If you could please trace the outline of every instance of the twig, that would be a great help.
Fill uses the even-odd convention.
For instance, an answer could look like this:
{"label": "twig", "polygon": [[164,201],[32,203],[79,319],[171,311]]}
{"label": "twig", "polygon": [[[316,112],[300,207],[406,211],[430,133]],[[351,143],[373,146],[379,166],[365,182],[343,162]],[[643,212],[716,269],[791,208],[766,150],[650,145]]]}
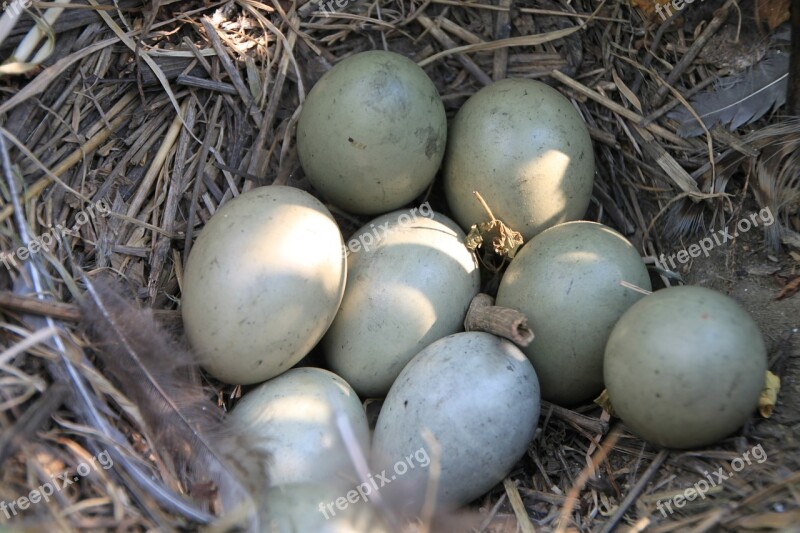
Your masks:
{"label": "twig", "polygon": [[702,49],[727,19],[731,7],[736,4],[736,0],[727,0],[727,2],[717,11],[709,24],[667,76],[666,83],[659,88],[656,93],[653,100],[653,106],[660,106],[670,89],[675,83],[692,64],[694,60]]}
{"label": "twig", "polygon": [[[187,98],[182,105],[178,113],[173,120],[165,136],[162,140],[161,144],[150,165],[147,172],[140,183],[135,196],[131,201],[126,214],[132,218],[136,218],[147,197],[151,194],[151,188],[160,173],[185,122],[184,117],[191,99]],[[191,130],[187,128],[187,132],[191,133]]]}
{"label": "twig", "polygon": [[[675,99],[666,103],[646,116],[641,126],[645,127],[671,110],[681,104],[680,100]],[[716,82],[718,78],[714,76],[709,76],[709,77],[701,81],[683,94],[684,98],[688,100],[703,89]]]}
{"label": "twig", "polygon": [[245,105],[246,109],[253,119],[256,125],[260,125],[263,119],[262,115],[255,104],[253,97],[249,92],[238,70],[231,60],[217,32],[210,19],[204,15],[202,22],[212,46],[217,53],[217,56],[226,72],[231,79],[233,86]]}
{"label": "twig", "polygon": [[631,489],[619,506],[617,510],[608,522],[603,526],[599,533],[609,533],[613,530],[623,517],[631,505],[635,503],[640,494],[643,492],[650,480],[655,474],[668,456],[669,454],[668,450],[661,450],[656,456],[648,468],[641,477]]}
{"label": "twig", "polygon": [[482,196],[478,191],[473,191],[473,194],[477,200],[481,205],[481,206],[488,215],[490,220],[488,221],[493,222],[497,220],[488,204]]}
{"label": "twig", "polygon": [[605,0],[602,0],[598,6],[589,18],[583,21],[575,27],[550,32],[543,34],[514,37],[484,43],[472,44],[451,48],[438,53],[423,60],[418,63],[419,66],[423,67],[450,55],[456,54],[495,50],[506,47],[527,46],[533,46],[542,44],[564,38],[584,28],[600,11],[605,6]]}
{"label": "twig", "polygon": [[220,92],[225,94],[234,95],[238,94],[235,88],[232,84],[211,80],[194,76],[181,74],[176,77],[176,83],[180,85]]}
{"label": "twig", "polygon": [[498,499],[496,503],[492,507],[483,520],[477,530],[479,533],[483,533],[489,526],[493,520],[502,505],[505,501],[507,497],[506,493],[503,493]]}
{"label": "twig", "polygon": [[542,399],[541,404],[541,411],[550,413],[558,418],[567,422],[579,428],[584,429],[593,434],[599,434],[604,435],[608,433],[609,427],[608,422],[581,414],[566,408],[561,407],[546,401]]}
{"label": "twig", "polygon": [[[39,24],[32,27],[20,43],[8,61],[28,62],[34,64],[39,64],[47,58],[53,51],[53,43],[55,39],[52,30],[52,26],[64,10],[59,7],[54,7],[46,10],[42,16]],[[32,59],[30,57],[37,48],[43,37],[46,36],[50,39],[50,44],[42,47]],[[64,4],[69,3],[69,0],[53,0],[57,4]]]}
{"label": "twig", "polygon": [[[430,18],[423,14],[419,14],[417,17],[418,22],[446,49],[454,49],[457,47],[456,43],[435,24]],[[457,54],[456,57],[466,70],[471,74],[484,86],[492,84],[492,79],[471,59],[463,54]]]}
{"label": "twig", "polygon": [[515,515],[517,519],[517,523],[522,533],[535,533],[535,530],[528,516],[527,511],[521,497],[515,482],[508,478],[503,480],[504,488]]}
{"label": "twig", "polygon": [[196,211],[199,197],[211,144],[213,133],[216,129],[214,126],[218,118],[222,102],[222,97],[218,97],[215,102],[201,148],[192,190],[191,200],[189,213],[187,219],[187,226],[184,244],[184,264],[189,256],[192,244],[194,222],[197,215]]}
{"label": "twig", "polygon": [[547,492],[520,487],[519,491],[526,497],[536,501],[542,501],[553,505],[562,506],[566,501],[566,496],[561,495],[549,492]]}
{"label": "twig", "polygon": [[[553,70],[550,75],[557,80],[583,95],[606,107],[612,111],[633,122],[637,125],[642,126],[644,122],[644,117],[633,111],[604,97],[595,91],[589,88],[563,73],[557,70]],[[652,133],[678,146],[686,148],[690,146],[685,140],[668,130],[656,124],[651,123],[645,127]]]}
{"label": "twig", "polygon": [[[80,309],[73,304],[18,295],[10,291],[0,291],[0,308],[27,314],[52,318],[57,320],[74,323],[80,321],[82,317]],[[153,313],[154,318],[166,326],[178,325],[182,320],[180,311],[156,309]]]}
{"label": "twig", "polygon": [[599,464],[603,462],[614,446],[621,435],[621,430],[618,426],[608,435],[600,448],[592,458],[592,464],[584,467],[579,476],[575,481],[567,495],[567,499],[561,510],[558,520],[558,525],[556,529],[556,533],[566,533],[567,529],[567,525],[570,520],[570,516],[578,501],[579,495]]}
{"label": "twig", "polygon": [[[53,176],[59,177],[73,166],[82,160],[88,152],[94,151],[130,118],[128,114],[123,114],[116,117],[110,124],[111,128],[105,128],[72,153],[47,175],[37,180],[34,184],[27,188],[24,198],[26,202],[42,193],[47,186],[53,181]],[[0,212],[0,222],[4,221],[13,213],[15,208],[13,203],[4,207]]]}
{"label": "twig", "polygon": [[490,333],[510,340],[516,344],[524,347],[530,344],[534,337],[534,333],[527,325],[527,317],[518,310],[494,305],[494,299],[488,294],[478,293],[471,302],[464,323],[465,331],[481,331]]}
{"label": "twig", "polygon": [[[66,378],[72,386],[72,390],[80,403],[78,408],[98,432],[109,437],[112,441],[123,438],[100,413],[94,403],[94,397],[79,371],[68,357],[66,347],[60,335],[54,333],[52,337],[52,345],[60,357],[60,362]],[[114,446],[109,451],[119,465],[140,485],[147,488],[152,496],[169,509],[199,523],[209,524],[213,518],[206,512],[196,508],[155,481],[151,474],[130,462],[126,456]],[[26,220],[21,208],[16,182],[12,170],[4,135],[0,134],[0,158],[12,205],[18,232],[23,244],[28,245],[30,241]],[[35,258],[31,258],[26,264],[33,290],[39,300],[45,300],[45,291],[36,263]],[[57,329],[55,321],[50,317],[44,317],[48,328]],[[56,377],[61,373],[55,371]]]}
{"label": "twig", "polygon": [[[510,11],[513,0],[499,0],[498,6],[506,9],[497,13],[496,18],[494,31],[495,39],[498,40],[510,37],[510,32],[511,28],[510,21]],[[508,56],[508,48],[502,48],[495,51],[494,56],[492,78],[497,81],[505,78],[507,74]]]}

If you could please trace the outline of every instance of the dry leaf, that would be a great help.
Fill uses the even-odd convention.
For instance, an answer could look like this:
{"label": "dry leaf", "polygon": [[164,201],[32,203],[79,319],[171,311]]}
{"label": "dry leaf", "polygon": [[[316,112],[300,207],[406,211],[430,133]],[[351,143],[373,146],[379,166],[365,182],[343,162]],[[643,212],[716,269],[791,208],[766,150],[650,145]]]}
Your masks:
{"label": "dry leaf", "polygon": [[780,300],[790,297],[797,293],[800,289],[800,276],[797,276],[788,282],[781,290],[778,294],[775,299]]}
{"label": "dry leaf", "polygon": [[599,406],[602,407],[605,412],[612,416],[616,416],[606,388],[601,393],[593,402]]}
{"label": "dry leaf", "polygon": [[781,383],[779,377],[768,370],[765,376],[765,387],[759,399],[759,412],[763,418],[769,418],[772,414],[775,405],[777,401],[777,397],[779,392]]}
{"label": "dry leaf", "polygon": [[518,249],[523,243],[523,238],[521,234],[513,230],[507,226],[500,220],[496,219],[482,197],[477,191],[472,191],[486,211],[490,219],[488,222],[481,223],[477,225],[472,225],[466,239],[465,244],[470,251],[474,251],[488,242],[491,247],[491,251],[503,258],[513,259]]}
{"label": "dry leaf", "polygon": [[790,18],[790,0],[757,0],[756,5],[756,20],[766,22],[771,31]]}
{"label": "dry leaf", "polygon": [[653,20],[657,18],[660,19],[656,14],[655,5],[658,4],[665,5],[669,4],[673,0],[631,0],[631,5],[641,10],[647,17],[649,19]]}
{"label": "dry leaf", "polygon": [[499,220],[493,220],[493,221],[471,226],[469,234],[467,235],[466,246],[469,250],[473,251],[482,246],[487,240],[491,245],[491,250],[496,254],[502,257],[513,259],[518,249],[523,243],[522,235],[518,232],[512,230]]}

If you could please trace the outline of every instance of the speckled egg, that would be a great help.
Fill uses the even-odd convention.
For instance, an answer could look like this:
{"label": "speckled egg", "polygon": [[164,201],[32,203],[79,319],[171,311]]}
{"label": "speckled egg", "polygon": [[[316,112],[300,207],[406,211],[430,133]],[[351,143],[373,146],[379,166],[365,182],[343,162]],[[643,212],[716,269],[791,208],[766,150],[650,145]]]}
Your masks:
{"label": "speckled egg", "polygon": [[576,221],[558,225],[543,232],[527,243],[516,255],[502,278],[496,299],[497,305],[518,309],[524,313],[535,335],[534,340],[524,349],[537,371],[544,399],[561,405],[572,405],[592,399],[603,390],[603,355],[606,343],[615,323],[628,308],[644,295],[620,283],[624,282],[646,290],[652,289],[647,269],[635,248],[619,233],[601,224],[584,221]]}
{"label": "speckled egg", "polygon": [[369,447],[369,431],[365,412],[357,395],[343,379],[327,370],[310,367],[292,369],[260,385],[246,394],[235,407],[227,421],[234,430],[242,432],[258,442],[272,459],[269,471],[269,478],[272,485],[292,483],[316,483],[344,486],[358,478],[335,418],[341,414],[352,430],[361,453],[367,454]]}
{"label": "speckled egg", "polygon": [[447,200],[456,219],[466,231],[472,225],[489,220],[472,192],[478,191],[496,216],[528,240],[543,230],[562,222],[579,219],[584,216],[589,204],[593,188],[595,164],[591,140],[585,123],[570,102],[556,90],[541,82],[524,79],[505,79],[481,89],[464,104],[452,121],[443,168],[444,184]]}
{"label": "speckled egg", "polygon": [[488,333],[466,332],[445,337],[425,348],[405,367],[391,388],[381,409],[374,433],[372,452],[372,472],[383,472],[392,482],[380,489],[400,509],[412,514],[420,511],[431,475],[436,479],[436,508],[454,508],[465,504],[482,495],[503,479],[525,452],[535,433],[540,407],[540,395],[536,373],[525,355],[513,344]]}
{"label": "speckled egg", "polygon": [[338,314],[321,343],[332,369],[347,380],[361,396],[374,397],[385,395],[401,370],[419,351],[434,341],[461,330],[468,306],[480,287],[480,273],[474,257],[464,244],[464,234],[454,222],[424,204],[419,208],[392,212],[369,222],[349,239],[348,274],[347,288]]}
{"label": "speckled egg", "polygon": [[402,55],[385,51],[369,51],[356,54],[338,63],[317,82],[304,102],[297,128],[297,146],[300,162],[309,180],[330,202],[347,211],[362,214],[378,214],[402,207],[426,190],[438,171],[446,145],[447,124],[444,107],[434,84],[420,67]]}
{"label": "speckled egg", "polygon": [[736,432],[754,412],[764,385],[767,362],[765,344],[758,327],[748,313],[732,298],[711,289],[694,286],[683,286],[660,290],[634,304],[616,324],[606,346],[604,372],[609,397],[616,413],[634,433],[658,445],[673,448],[693,448],[711,444]]}
{"label": "speckled egg", "polygon": [[186,334],[202,366],[216,378],[231,384],[247,384],[261,382],[289,369],[309,352],[323,335],[333,320],[344,292],[346,277],[346,258],[342,252],[343,242],[339,228],[324,205],[311,195],[294,187],[269,186],[253,189],[225,203],[206,224],[191,250],[184,273],[182,289],[182,314]]}

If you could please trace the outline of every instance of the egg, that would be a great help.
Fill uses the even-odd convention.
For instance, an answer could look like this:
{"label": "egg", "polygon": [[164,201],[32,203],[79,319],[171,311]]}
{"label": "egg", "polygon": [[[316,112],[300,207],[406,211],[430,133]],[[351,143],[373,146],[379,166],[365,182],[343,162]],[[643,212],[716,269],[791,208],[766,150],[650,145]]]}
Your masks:
{"label": "egg", "polygon": [[191,250],[184,273],[182,289],[182,314],[186,334],[202,366],[216,378],[231,384],[247,384],[260,382],[286,371],[307,354],[321,338],[333,320],[344,292],[346,277],[346,258],[342,252],[343,242],[339,228],[324,205],[311,195],[296,188],[281,186],[268,186],[250,190],[225,203],[209,220]]}
{"label": "egg", "polygon": [[693,448],[709,445],[733,433],[743,425],[757,407],[767,366],[766,349],[761,333],[752,318],[730,297],[710,289],[694,286],[683,286],[660,290],[634,304],[620,319],[613,329],[605,351],[604,374],[610,400],[616,413],[634,433],[655,444],[670,448]]}
{"label": "egg", "polygon": [[[418,513],[423,503],[429,478],[435,476],[436,508],[454,508],[465,504],[482,495],[503,479],[523,455],[534,436],[540,408],[539,386],[534,368],[522,352],[508,341],[484,332],[456,333],[437,341],[425,348],[408,363],[392,386],[381,409],[374,433],[371,459],[372,472],[381,472],[388,483],[380,489],[384,498],[407,513]],[[439,465],[441,469],[437,474],[432,465]]]}
{"label": "egg", "polygon": [[448,203],[455,218],[465,230],[489,219],[472,192],[479,191],[496,217],[521,234],[526,241],[551,226],[583,217],[589,205],[593,187],[595,166],[591,140],[586,125],[570,102],[556,90],[541,82],[524,79],[505,79],[497,82],[476,92],[459,110],[452,122],[443,167],[444,187]]}
{"label": "egg", "polygon": [[603,390],[603,356],[606,343],[615,323],[629,307],[644,295],[620,284],[624,282],[649,291],[651,286],[647,269],[636,249],[619,233],[601,224],[584,221],[576,221],[558,225],[539,234],[521,248],[504,274],[497,293],[496,305],[518,309],[526,316],[535,338],[524,350],[536,369],[544,399],[560,405],[572,405],[595,398]]}
{"label": "egg", "polygon": [[396,53],[384,51],[369,51],[356,54],[338,63],[317,82],[304,102],[297,126],[297,151],[303,170],[314,187],[333,204],[349,212],[361,214],[379,214],[404,206],[427,189],[439,169],[446,145],[447,125],[444,107],[435,86],[422,69],[412,61]]}
{"label": "egg", "polygon": [[376,509],[361,499],[355,490],[344,492],[339,488],[316,484],[288,484],[271,488],[264,496],[264,511],[262,515],[261,530],[273,533],[387,533],[391,531],[381,519]]}
{"label": "egg", "polygon": [[343,486],[350,484],[357,478],[351,459],[337,423],[337,416],[341,416],[352,429],[361,453],[368,454],[369,444],[369,430],[365,412],[357,395],[342,378],[326,370],[312,367],[302,367],[293,369],[260,385],[246,394],[234,408],[227,421],[233,431],[241,431],[257,441],[272,458],[269,473],[270,484],[275,485],[294,483],[315,483]]}
{"label": "egg", "polygon": [[360,395],[368,397],[383,396],[408,361],[428,344],[462,329],[467,308],[480,286],[480,276],[477,263],[463,243],[465,236],[454,222],[424,204],[416,209],[395,211],[373,220],[354,234],[348,241],[348,276],[347,287],[339,312],[321,343],[331,369],[348,381]]}

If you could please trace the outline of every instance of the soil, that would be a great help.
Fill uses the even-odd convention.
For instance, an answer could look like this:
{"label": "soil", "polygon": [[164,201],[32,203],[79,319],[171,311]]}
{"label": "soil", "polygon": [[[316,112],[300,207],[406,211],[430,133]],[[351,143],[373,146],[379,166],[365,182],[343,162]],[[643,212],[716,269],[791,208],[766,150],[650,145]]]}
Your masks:
{"label": "soil", "polygon": [[[788,255],[782,255],[780,261],[762,248],[763,237],[756,227],[732,241],[710,250],[709,257],[702,255],[691,260],[680,273],[687,284],[708,287],[725,293],[737,300],[747,310],[757,323],[764,337],[769,356],[770,370],[781,378],[781,389],[777,405],[770,422],[796,432],[800,427],[800,293],[777,301],[778,295],[786,278],[790,279],[800,274],[800,265]],[[669,253],[688,248],[695,240],[677,245]]]}

